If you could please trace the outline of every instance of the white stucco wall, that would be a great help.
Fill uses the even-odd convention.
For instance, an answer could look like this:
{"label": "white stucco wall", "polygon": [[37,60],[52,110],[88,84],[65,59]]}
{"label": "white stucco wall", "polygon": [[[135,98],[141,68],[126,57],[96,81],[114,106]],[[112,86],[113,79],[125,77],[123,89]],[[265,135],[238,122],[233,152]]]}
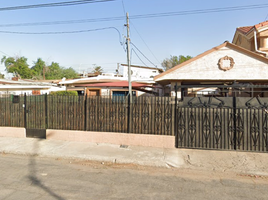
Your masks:
{"label": "white stucco wall", "polygon": [[[132,74],[131,77],[133,80],[139,79],[137,80],[146,79],[150,79],[150,77],[153,77],[159,74],[159,73],[158,69],[150,69],[135,67],[131,67]],[[124,77],[128,77],[128,67],[126,66],[124,66],[124,70],[123,75]]]}
{"label": "white stucco wall", "polygon": [[[256,58],[237,51],[225,46],[218,50],[214,51],[179,68],[155,80],[157,81],[166,80],[268,80],[268,64]],[[225,56],[233,57],[235,63],[233,68],[227,71],[220,70],[218,65],[219,59]]]}

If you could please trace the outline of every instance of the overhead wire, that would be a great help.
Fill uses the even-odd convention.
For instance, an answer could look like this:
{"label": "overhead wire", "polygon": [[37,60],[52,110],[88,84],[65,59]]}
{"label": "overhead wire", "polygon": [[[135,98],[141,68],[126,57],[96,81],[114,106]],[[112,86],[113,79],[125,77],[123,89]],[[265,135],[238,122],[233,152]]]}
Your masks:
{"label": "overhead wire", "polygon": [[6,31],[0,30],[0,33],[13,34],[17,34],[34,35],[41,35],[58,34],[71,34],[80,33],[96,31],[111,29],[112,29],[116,30],[119,36],[119,40],[121,45],[123,44],[123,42],[120,31],[117,28],[113,27],[103,27],[105,28],[88,29],[84,30],[68,31],[60,31],[44,32],[28,32],[12,31]]}
{"label": "overhead wire", "polygon": [[138,31],[135,26],[132,22],[130,22],[139,36],[147,48],[159,64],[160,62],[159,61],[152,51],[147,44]]}
{"label": "overhead wire", "polygon": [[6,53],[2,51],[0,51],[0,53],[1,53],[10,57],[11,56]]}
{"label": "overhead wire", "polygon": [[[138,19],[147,18],[164,17],[181,15],[202,14],[217,12],[222,12],[235,11],[251,9],[259,9],[268,7],[268,4],[257,4],[253,5],[240,6],[230,7],[218,8],[206,9],[192,10],[184,11],[172,12],[158,13],[135,15],[130,16],[129,19]],[[116,17],[96,18],[90,19],[72,20],[60,21],[40,22],[26,23],[22,23],[4,24],[0,24],[0,27],[9,27],[28,26],[32,26],[53,25],[66,24],[87,23],[97,22],[110,21],[123,20],[126,18],[123,16],[120,16]],[[101,0],[104,1],[114,1],[112,0]],[[4,8],[0,8],[0,10],[2,9]]]}
{"label": "overhead wire", "polygon": [[95,22],[110,21],[122,20],[125,18],[121,17],[110,17],[106,18],[90,19],[73,20],[57,21],[38,22],[28,23],[22,23],[4,24],[0,24],[0,27],[10,27],[27,26],[35,26],[52,25],[61,25],[70,24],[87,23]]}
{"label": "overhead wire", "polygon": [[140,50],[139,49],[136,45],[131,42],[131,43],[139,52],[140,53],[142,54],[145,59],[146,57],[146,60],[150,62],[153,66],[157,67],[154,63],[145,56],[144,53],[140,52],[142,51]]}
{"label": "overhead wire", "polygon": [[[131,53],[132,55],[132,51],[133,51],[140,61],[147,67],[149,66],[146,64],[145,63],[139,56],[133,48],[131,49]],[[132,59],[132,58],[131,57],[131,59]]]}
{"label": "overhead wire", "polygon": [[85,4],[93,3],[97,3],[113,1],[115,0],[75,0],[77,1],[72,1],[58,2],[54,3],[36,4],[28,5],[18,6],[4,7],[0,8],[0,12],[3,11],[19,10],[26,9],[39,8],[52,7],[69,6]]}
{"label": "overhead wire", "polygon": [[265,22],[267,20],[268,16],[268,14],[267,14],[264,20]]}
{"label": "overhead wire", "polygon": [[125,5],[124,4],[124,0],[120,1],[122,2],[122,4],[124,15],[126,14]]}
{"label": "overhead wire", "polygon": [[268,4],[256,4],[252,5],[240,6],[226,7],[220,8],[202,9],[194,10],[182,11],[174,12],[156,13],[139,15],[135,15],[130,18],[131,19],[149,18],[162,17],[171,16],[182,15],[201,14],[219,12],[225,12],[236,11],[254,9],[259,9],[268,7]]}

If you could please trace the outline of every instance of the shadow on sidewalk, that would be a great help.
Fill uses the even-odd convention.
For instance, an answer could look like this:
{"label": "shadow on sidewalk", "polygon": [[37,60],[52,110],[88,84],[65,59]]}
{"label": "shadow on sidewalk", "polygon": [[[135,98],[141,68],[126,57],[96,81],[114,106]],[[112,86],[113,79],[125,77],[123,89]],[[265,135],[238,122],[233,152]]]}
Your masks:
{"label": "shadow on sidewalk", "polygon": [[[30,156],[28,167],[29,171],[29,173],[28,177],[30,181],[31,181],[33,185],[40,188],[50,195],[52,197],[53,197],[58,200],[63,200],[65,199],[54,192],[48,187],[43,184],[41,180],[37,177],[37,165],[36,161],[35,156]],[[39,150],[39,141],[43,140],[41,139],[36,139],[34,142],[33,148],[33,152],[37,152],[35,153],[37,154]]]}

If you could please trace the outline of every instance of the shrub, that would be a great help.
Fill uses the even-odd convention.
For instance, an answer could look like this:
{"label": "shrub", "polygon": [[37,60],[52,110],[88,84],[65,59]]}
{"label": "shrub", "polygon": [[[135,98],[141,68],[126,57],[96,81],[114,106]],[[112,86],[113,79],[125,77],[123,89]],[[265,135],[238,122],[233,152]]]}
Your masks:
{"label": "shrub", "polygon": [[77,91],[53,91],[55,92],[50,92],[50,95],[55,96],[78,96],[78,95]]}

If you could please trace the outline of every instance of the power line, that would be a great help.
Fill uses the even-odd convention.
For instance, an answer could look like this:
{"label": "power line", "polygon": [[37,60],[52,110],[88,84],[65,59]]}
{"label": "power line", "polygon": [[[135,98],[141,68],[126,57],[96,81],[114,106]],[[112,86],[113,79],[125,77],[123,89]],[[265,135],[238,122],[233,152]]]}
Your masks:
{"label": "power line", "polygon": [[254,9],[259,9],[268,7],[268,4],[256,4],[254,5],[238,6],[230,7],[218,8],[206,9],[194,10],[182,11],[174,12],[156,13],[151,14],[135,15],[130,18],[130,19],[134,19],[149,18],[162,17],[173,16],[182,15],[201,14],[211,13],[220,12],[225,12],[236,11]]}
{"label": "power line", "polygon": [[90,29],[84,30],[68,31],[60,31],[56,32],[58,31],[46,32],[27,32],[11,31],[1,31],[0,29],[0,33],[13,34],[36,35],[41,35],[58,34],[69,34],[82,33],[96,31],[111,29],[113,29],[117,31],[119,35],[119,39],[121,44],[123,43],[122,40],[120,31],[117,28],[113,27],[103,27],[105,28]]}
{"label": "power line", "polygon": [[[241,6],[231,7],[217,8],[209,9],[195,10],[181,11],[175,12],[155,13],[151,14],[135,15],[131,16],[130,19],[135,19],[150,18],[161,17],[176,16],[181,15],[202,14],[220,12],[225,12],[236,11],[252,9],[259,9],[268,7],[268,4],[257,4],[255,5],[251,5]],[[52,25],[69,24],[84,23],[99,22],[106,21],[110,21],[123,20],[126,18],[123,16],[120,16],[116,17],[98,18],[90,19],[72,20],[60,21],[42,22],[26,23],[6,24],[0,24],[0,27],[8,27],[27,26],[31,26]],[[115,1],[113,0],[100,0],[103,1]],[[0,7],[0,12],[1,10],[5,8],[1,8]]]}
{"label": "power line", "polygon": [[148,67],[138,55],[134,49],[132,47],[131,52],[131,58],[132,56],[132,51],[135,53],[138,58],[143,64],[143,65]]}
{"label": "power line", "polygon": [[146,57],[147,61],[148,61],[153,65],[156,67],[158,67],[153,63],[140,51],[136,45],[131,42],[132,45],[144,56],[145,59]]}
{"label": "power line", "polygon": [[160,62],[159,61],[149,47],[140,34],[132,22],[131,23],[135,30],[138,34],[141,39],[148,49],[154,57],[159,64]]}
{"label": "power line", "polygon": [[30,5],[20,6],[4,7],[0,8],[0,11],[6,11],[27,9],[38,8],[55,7],[67,6],[71,6],[85,4],[93,3],[97,3],[113,1],[115,0],[77,0],[75,1],[69,1],[53,3],[39,4],[34,4]]}
{"label": "power line", "polygon": [[2,51],[0,51],[0,53],[4,54],[10,57],[11,56],[6,53]]}
{"label": "power line", "polygon": [[126,14],[125,5],[124,4],[124,0],[122,0],[122,4],[124,15]]}
{"label": "power line", "polygon": [[0,27],[10,27],[27,26],[35,26],[52,25],[58,25],[63,24],[61,25],[67,24],[71,24],[86,23],[97,22],[106,21],[110,21],[123,20],[123,17],[107,17],[109,18],[104,18],[90,19],[72,20],[60,21],[42,22],[25,23],[7,24],[0,24]]}
{"label": "power line", "polygon": [[266,21],[268,17],[268,14],[267,14],[264,21]]}

